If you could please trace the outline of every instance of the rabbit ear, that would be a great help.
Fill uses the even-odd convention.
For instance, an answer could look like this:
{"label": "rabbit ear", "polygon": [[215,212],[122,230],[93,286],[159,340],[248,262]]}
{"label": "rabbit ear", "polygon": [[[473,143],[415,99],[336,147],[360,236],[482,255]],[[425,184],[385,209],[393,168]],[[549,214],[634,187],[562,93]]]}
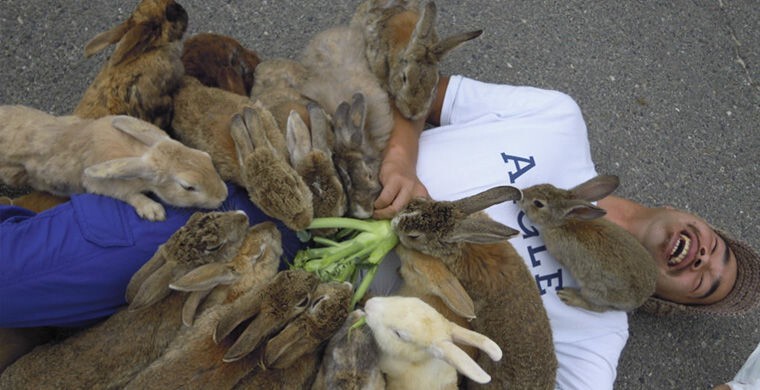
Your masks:
{"label": "rabbit ear", "polygon": [[86,44],[84,49],[85,55],[88,58],[104,49],[109,45],[117,43],[124,35],[128,30],[131,24],[131,20],[128,20],[107,31],[100,33],[93,38]]}
{"label": "rabbit ear", "polygon": [[138,140],[148,146],[152,146],[162,140],[165,140],[169,138],[167,134],[161,129],[150,123],[140,119],[126,115],[118,115],[113,118],[111,122],[112,127],[125,133],[130,135]]}
{"label": "rabbit ear", "polygon": [[510,186],[497,186],[482,192],[453,202],[455,205],[467,214],[471,214],[475,212],[483,210],[493,205],[510,200],[519,200],[522,196],[520,190]]}
{"label": "rabbit ear", "polygon": [[129,179],[140,178],[149,179],[155,177],[155,173],[152,167],[145,162],[141,157],[130,157],[111,160],[88,167],[84,170],[85,176],[92,179]]}
{"label": "rabbit ear", "polygon": [[332,141],[330,135],[331,130],[329,120],[323,109],[318,105],[314,103],[308,103],[307,108],[309,113],[311,128],[311,139],[312,149],[323,152],[329,159],[332,159]]}
{"label": "rabbit ear", "polygon": [[436,343],[427,350],[435,357],[443,360],[455,367],[457,371],[478,383],[484,384],[489,382],[491,378],[470,356],[452,342],[447,340]]}
{"label": "rabbit ear", "polygon": [[164,255],[164,245],[162,243],[151,258],[133,275],[128,284],[126,289],[125,298],[128,303],[131,303],[140,288],[147,278],[163,266],[166,261],[166,257]]}
{"label": "rabbit ear", "polygon": [[502,357],[502,350],[498,345],[489,338],[481,334],[465,328],[451,322],[452,328],[452,332],[451,336],[453,341],[463,344],[473,346],[487,353],[490,358],[494,361],[499,361]]}
{"label": "rabbit ear", "polygon": [[281,331],[266,343],[263,361],[266,367],[279,368],[287,368],[289,364],[294,362],[298,358],[309,352],[313,351],[317,347],[314,344],[314,339],[310,337],[305,337],[303,327],[299,326],[298,318],[296,318]]}
{"label": "rabbit ear", "polygon": [[565,213],[564,217],[566,218],[582,220],[591,220],[599,218],[606,214],[605,210],[588,202],[581,200],[576,200],[574,201],[568,201],[564,207]]}
{"label": "rabbit ear", "polygon": [[359,148],[363,142],[364,133],[361,131],[353,131],[349,124],[351,107],[348,102],[341,102],[336,110],[335,117],[335,126],[336,142],[349,148]]}
{"label": "rabbit ear", "polygon": [[170,284],[169,289],[187,292],[209,290],[220,284],[231,284],[239,279],[240,275],[232,270],[226,263],[209,263],[197,267]]}
{"label": "rabbit ear", "polygon": [[600,200],[613,192],[620,184],[618,176],[613,175],[599,175],[571,189],[572,196],[578,198],[586,200],[590,202]]}
{"label": "rabbit ear", "polygon": [[449,52],[464,43],[468,41],[478,37],[482,34],[483,30],[473,30],[475,31],[466,32],[447,37],[439,42],[432,50],[434,54],[439,60]]}
{"label": "rabbit ear", "polygon": [[500,223],[487,218],[477,217],[467,217],[454,227],[453,231],[446,237],[446,241],[453,242],[488,243],[492,243],[506,240],[518,234],[518,231]]}
{"label": "rabbit ear", "polygon": [[240,166],[244,166],[245,157],[252,154],[254,150],[254,145],[251,139],[243,117],[239,114],[235,114],[231,119],[230,128],[230,133],[234,143],[238,158],[238,162]]}
{"label": "rabbit ear", "polygon": [[414,30],[409,45],[410,47],[416,45],[431,43],[433,39],[436,39],[435,34],[433,34],[435,21],[437,14],[437,7],[433,1],[430,1],[425,4]]}
{"label": "rabbit ear", "polygon": [[287,121],[286,138],[290,159],[291,165],[295,167],[303,161],[312,149],[312,142],[309,134],[309,130],[299,114],[295,110],[291,110]]}
{"label": "rabbit ear", "polygon": [[136,58],[152,46],[153,42],[160,38],[155,32],[156,24],[149,22],[145,23],[141,23],[131,26],[120,41],[109,60],[110,64],[116,65],[122,62],[128,58]]}
{"label": "rabbit ear", "polygon": [[152,305],[169,295],[171,291],[168,287],[174,274],[176,264],[167,262],[147,278],[141,285],[129,307],[129,311],[136,311]]}
{"label": "rabbit ear", "polygon": [[201,291],[195,291],[189,294],[188,295],[184,302],[181,315],[183,324],[186,326],[192,326],[197,309],[200,305],[203,300],[210,294],[213,289]]}

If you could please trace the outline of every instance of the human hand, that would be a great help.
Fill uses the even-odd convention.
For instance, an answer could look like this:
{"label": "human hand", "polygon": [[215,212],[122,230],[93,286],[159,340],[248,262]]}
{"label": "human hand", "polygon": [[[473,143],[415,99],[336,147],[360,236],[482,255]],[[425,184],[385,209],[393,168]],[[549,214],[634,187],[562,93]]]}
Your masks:
{"label": "human hand", "polygon": [[376,219],[390,219],[408,203],[413,197],[429,197],[428,191],[417,176],[416,172],[415,161],[410,161],[401,150],[396,149],[392,149],[387,152],[380,169],[379,178],[383,188],[374,205],[375,210],[373,216]]}

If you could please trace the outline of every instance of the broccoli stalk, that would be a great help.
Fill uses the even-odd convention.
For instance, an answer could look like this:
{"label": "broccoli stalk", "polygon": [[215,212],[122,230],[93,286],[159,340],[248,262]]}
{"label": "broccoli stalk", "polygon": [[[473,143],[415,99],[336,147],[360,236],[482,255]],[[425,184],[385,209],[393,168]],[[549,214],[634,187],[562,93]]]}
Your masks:
{"label": "broccoli stalk", "polygon": [[351,218],[334,217],[314,218],[307,230],[333,228],[343,229],[343,234],[347,231],[353,234],[347,239],[332,240],[320,237],[313,237],[313,242],[321,246],[304,249],[298,252],[291,267],[303,269],[317,274],[322,281],[349,281],[353,283],[360,269],[369,269],[355,292],[351,304],[351,308],[364,296],[376,273],[380,262],[398,243],[398,238],[392,228],[389,220],[363,220]]}

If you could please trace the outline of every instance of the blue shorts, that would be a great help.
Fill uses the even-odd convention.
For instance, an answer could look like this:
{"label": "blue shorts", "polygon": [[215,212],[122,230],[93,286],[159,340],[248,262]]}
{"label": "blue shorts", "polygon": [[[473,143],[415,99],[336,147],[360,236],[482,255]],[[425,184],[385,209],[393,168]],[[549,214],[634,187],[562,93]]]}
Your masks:
{"label": "blue shorts", "polygon": [[[140,218],[131,205],[109,197],[91,194],[73,195],[70,201],[38,214],[15,206],[0,206],[0,327],[73,326],[85,326],[109,316],[125,304],[125,288],[131,277],[154,253],[197,209],[166,206],[166,221],[152,222]],[[229,185],[229,196],[219,210],[242,210],[246,212],[252,225],[271,219],[251,203],[244,189]],[[284,258],[290,260],[302,246],[295,233],[277,222],[283,239]]]}

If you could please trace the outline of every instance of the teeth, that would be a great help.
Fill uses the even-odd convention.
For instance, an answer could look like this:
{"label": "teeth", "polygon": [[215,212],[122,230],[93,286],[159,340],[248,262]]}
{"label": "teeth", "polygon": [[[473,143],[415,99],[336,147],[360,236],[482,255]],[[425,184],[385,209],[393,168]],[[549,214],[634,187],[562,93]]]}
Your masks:
{"label": "teeth", "polygon": [[688,253],[690,248],[691,240],[687,235],[681,234],[679,241],[671,253],[671,257],[668,261],[668,264],[672,266],[680,263],[684,260]]}

